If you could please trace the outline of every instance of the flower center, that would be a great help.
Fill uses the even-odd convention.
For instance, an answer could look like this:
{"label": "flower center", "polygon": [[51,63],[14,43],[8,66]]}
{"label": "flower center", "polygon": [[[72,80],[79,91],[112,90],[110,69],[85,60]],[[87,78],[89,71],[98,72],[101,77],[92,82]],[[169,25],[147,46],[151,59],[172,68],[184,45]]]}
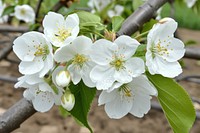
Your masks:
{"label": "flower center", "polygon": [[47,45],[43,46],[39,45],[34,45],[34,48],[36,48],[36,53],[35,51],[34,56],[38,57],[41,56],[42,56],[42,58],[44,61],[49,53],[49,50]]}
{"label": "flower center", "polygon": [[71,35],[71,29],[67,29],[69,30],[63,28],[59,28],[58,32],[55,34],[55,37],[61,42],[65,41],[65,39]]}
{"label": "flower center", "polygon": [[20,12],[21,15],[25,15],[26,14],[26,10],[25,9],[21,9]]}
{"label": "flower center", "polygon": [[78,54],[76,55],[75,56],[73,60],[73,63],[79,65],[79,66],[83,66],[83,64],[87,61],[88,61],[87,57],[86,57],[83,55]]}
{"label": "flower center", "polygon": [[[160,41],[157,45],[153,45],[151,48],[151,50],[153,58],[155,58],[155,54],[157,54],[161,56],[165,55],[165,53],[168,57],[169,56],[169,52],[167,48],[163,46],[161,46]],[[168,46],[168,45],[167,44],[167,46]]]}
{"label": "flower center", "polygon": [[121,86],[118,90],[121,97],[121,100],[126,100],[130,102],[131,101],[134,99],[134,94],[133,94],[131,89],[130,88],[127,84],[125,84]]}
{"label": "flower center", "polygon": [[116,58],[109,64],[112,66],[116,68],[116,70],[121,70],[119,69],[123,68],[124,61],[122,59]]}

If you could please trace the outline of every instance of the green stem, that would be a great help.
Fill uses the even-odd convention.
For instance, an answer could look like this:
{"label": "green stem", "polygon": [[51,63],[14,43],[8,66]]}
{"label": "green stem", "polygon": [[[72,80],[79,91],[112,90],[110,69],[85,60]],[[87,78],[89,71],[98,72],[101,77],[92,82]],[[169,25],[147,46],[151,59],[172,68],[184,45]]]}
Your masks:
{"label": "green stem", "polygon": [[145,31],[147,32],[144,32],[134,37],[135,39],[139,39],[138,38],[143,36],[149,33],[149,31]]}

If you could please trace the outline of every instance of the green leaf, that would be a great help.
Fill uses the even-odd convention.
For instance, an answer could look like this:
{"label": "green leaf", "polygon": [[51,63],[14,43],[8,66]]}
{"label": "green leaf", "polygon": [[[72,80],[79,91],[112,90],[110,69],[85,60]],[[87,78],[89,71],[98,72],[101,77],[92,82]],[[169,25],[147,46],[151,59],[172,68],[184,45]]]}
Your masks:
{"label": "green leaf", "polygon": [[96,93],[96,89],[94,88],[88,88],[87,85],[86,87],[82,81],[79,84],[75,85],[73,85],[73,84],[69,86],[69,88],[74,95],[75,95],[75,104],[74,108],[70,111],[70,114],[83,125],[89,129],[91,133],[93,132],[89,124],[88,125],[87,117],[90,107],[91,104],[94,98]]}
{"label": "green leaf", "polygon": [[115,32],[117,32],[121,26],[124,20],[124,18],[120,16],[114,16],[112,19],[112,30]]}
{"label": "green leaf", "polygon": [[132,5],[134,10],[135,10],[139,7],[144,3],[142,0],[133,0],[133,1]]}
{"label": "green leaf", "polygon": [[7,6],[4,10],[1,16],[8,15],[15,12],[14,11],[15,6]]}
{"label": "green leaf", "polygon": [[70,115],[70,113],[65,109],[61,106],[59,106],[59,110],[61,115],[64,117],[66,117]]}
{"label": "green leaf", "polygon": [[194,107],[190,98],[186,91],[172,79],[163,77],[164,76],[158,75],[152,75],[148,73],[146,73],[148,78],[154,85],[157,89],[158,91],[158,99],[161,105],[166,117],[172,128],[174,132],[175,133],[188,133],[194,122],[196,116]]}
{"label": "green leaf", "polygon": [[101,20],[100,17],[94,14],[84,11],[79,11],[81,12],[77,12],[77,14],[80,20],[80,23],[83,23],[94,22],[92,23],[96,22],[100,23]]}

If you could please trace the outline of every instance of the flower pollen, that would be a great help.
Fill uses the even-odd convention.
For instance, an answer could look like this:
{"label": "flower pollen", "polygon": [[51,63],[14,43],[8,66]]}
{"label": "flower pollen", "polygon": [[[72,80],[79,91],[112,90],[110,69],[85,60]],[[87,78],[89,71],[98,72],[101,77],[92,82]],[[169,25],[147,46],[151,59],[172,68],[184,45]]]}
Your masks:
{"label": "flower pollen", "polygon": [[49,53],[49,50],[47,45],[43,46],[43,47],[40,45],[34,45],[34,48],[36,48],[36,52],[34,54],[36,57],[41,56],[42,56],[42,58],[44,61]]}
{"label": "flower pollen", "polygon": [[83,65],[88,59],[83,55],[78,54],[76,55],[75,56],[73,60],[73,63],[76,64],[80,65],[78,66],[83,66]]}
{"label": "flower pollen", "polygon": [[124,99],[129,101],[134,98],[132,97],[135,95],[133,95],[131,90],[129,86],[126,84],[122,85],[119,89],[120,90],[118,90],[122,100]]}
{"label": "flower pollen", "polygon": [[124,67],[124,61],[122,59],[118,58],[114,57],[116,58],[109,64],[112,66],[116,68],[117,71],[118,69],[118,71]]}
{"label": "flower pollen", "polygon": [[71,34],[71,29],[59,28],[57,34],[56,32],[55,36],[60,42],[64,42],[66,38],[70,36]]}
{"label": "flower pollen", "polygon": [[[168,44],[165,46],[161,46],[161,41],[158,41],[160,42],[156,45],[153,45],[150,50],[152,51],[152,55],[154,59],[155,58],[155,54],[158,54],[160,56],[166,55],[169,56],[169,52],[167,47],[170,45]],[[164,42],[166,42],[165,40]],[[173,50],[172,48],[171,50]]]}

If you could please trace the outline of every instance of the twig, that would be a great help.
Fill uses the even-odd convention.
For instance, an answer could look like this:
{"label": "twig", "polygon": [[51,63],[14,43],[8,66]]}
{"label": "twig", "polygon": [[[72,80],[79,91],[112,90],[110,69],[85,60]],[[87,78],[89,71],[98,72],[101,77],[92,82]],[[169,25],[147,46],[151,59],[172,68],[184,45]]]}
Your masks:
{"label": "twig", "polygon": [[117,32],[117,36],[124,35],[130,35],[136,32],[142,25],[150,20],[153,16],[155,12],[156,11],[169,0],[148,0],[148,1],[143,4],[143,5],[138,8],[138,10],[137,10],[125,20],[121,27],[121,29]]}
{"label": "twig", "polygon": [[53,8],[52,7],[52,11],[56,12],[61,8],[63,7],[62,3],[59,2],[61,1],[57,2]]}
{"label": "twig", "polygon": [[12,44],[11,43],[7,43],[6,47],[3,48],[0,52],[0,61],[5,58],[6,58],[8,54],[12,51]]}
{"label": "twig", "polygon": [[6,111],[5,113],[0,116],[0,133],[9,133],[14,130],[20,127],[20,124],[23,122],[36,112],[33,107],[31,103],[31,102],[28,101],[24,98],[23,98]]}
{"label": "twig", "polygon": [[186,48],[186,52],[184,57],[187,58],[195,59],[199,60],[200,58],[200,49],[198,48]]}
{"label": "twig", "polygon": [[0,81],[4,81],[12,83],[16,83],[18,81],[16,77],[11,77],[0,75]]}
{"label": "twig", "polygon": [[41,5],[43,1],[44,0],[39,0],[36,7],[35,14],[36,14],[35,17],[35,24],[37,22],[37,18],[38,18]]}

